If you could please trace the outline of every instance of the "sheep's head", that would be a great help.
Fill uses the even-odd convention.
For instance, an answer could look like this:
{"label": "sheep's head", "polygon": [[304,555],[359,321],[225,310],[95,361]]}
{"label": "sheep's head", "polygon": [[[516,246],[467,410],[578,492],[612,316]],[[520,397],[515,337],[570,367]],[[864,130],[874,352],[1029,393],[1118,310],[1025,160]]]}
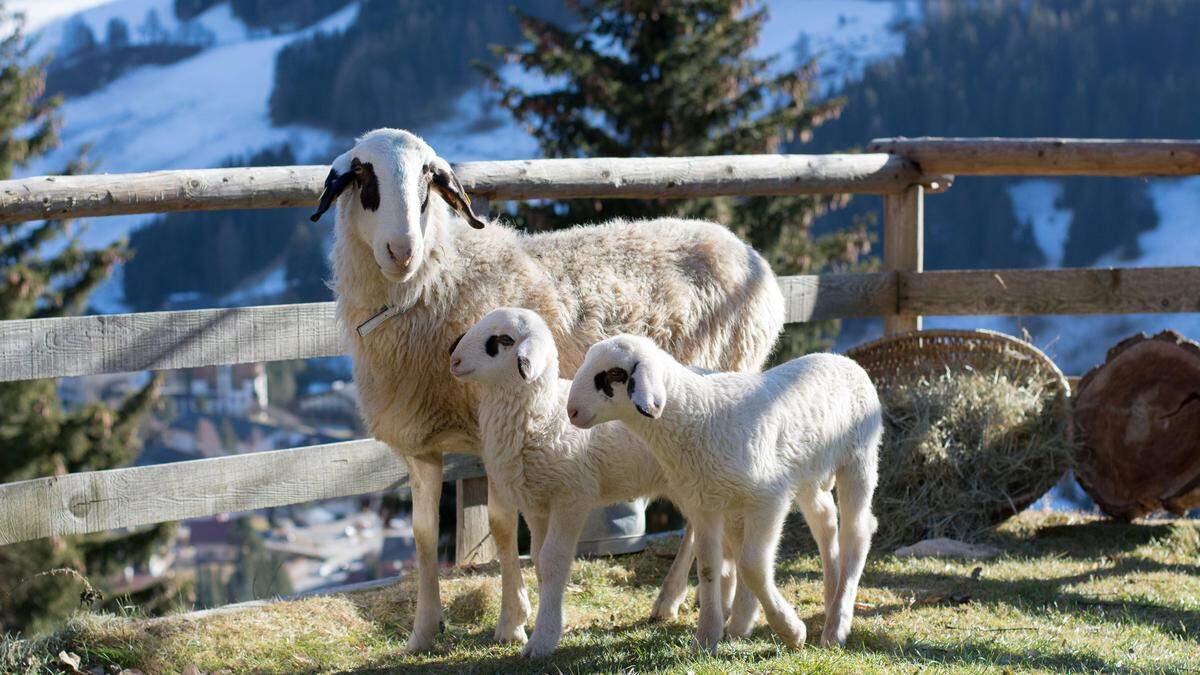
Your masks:
{"label": "sheep's head", "polygon": [[622,334],[594,344],[590,347],[572,382],[568,399],[568,417],[575,426],[584,429],[612,420],[633,420],[640,416],[654,420],[661,416],[666,400],[664,377],[668,356],[648,338]]}
{"label": "sheep's head", "polygon": [[557,378],[557,352],[552,335],[545,321],[536,313],[527,309],[499,308],[486,315],[450,346],[451,360],[451,374],[460,379],[498,386],[530,383],[545,377]]}
{"label": "sheep's head", "polygon": [[339,219],[339,226],[354,228],[345,236],[356,236],[370,247],[382,274],[391,281],[403,282],[412,278],[425,259],[431,198],[435,193],[475,228],[484,228],[484,222],[473,213],[466,193],[447,162],[441,158],[420,138],[404,130],[380,129],[365,134],[350,150],[336,158],[327,177],[318,208],[310,218],[315,222],[338,200],[339,211],[348,215]]}

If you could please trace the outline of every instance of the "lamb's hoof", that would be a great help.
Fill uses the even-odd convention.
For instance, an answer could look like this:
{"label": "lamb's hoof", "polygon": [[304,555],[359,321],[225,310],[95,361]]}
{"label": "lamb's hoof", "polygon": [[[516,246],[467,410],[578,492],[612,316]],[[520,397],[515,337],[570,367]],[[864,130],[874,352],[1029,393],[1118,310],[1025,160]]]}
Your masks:
{"label": "lamb's hoof", "polygon": [[710,655],[716,655],[719,644],[722,638],[723,631],[709,632],[697,631],[694,643],[699,650]]}
{"label": "lamb's hoof", "polygon": [[844,647],[848,635],[848,631],[844,632],[847,634],[839,634],[843,632],[835,629],[827,628],[822,632],[821,643],[822,647]]}
{"label": "lamb's hoof", "polygon": [[427,652],[433,648],[434,640],[434,635],[430,632],[425,631],[419,632],[414,631],[410,636],[406,643],[406,651],[410,653],[416,653]]}
{"label": "lamb's hoof", "polygon": [[756,622],[754,616],[749,619],[738,617],[731,618],[726,627],[726,635],[732,639],[739,639],[748,637],[752,632]]}
{"label": "lamb's hoof", "polygon": [[650,621],[657,621],[670,622],[677,619],[681,603],[679,602],[667,602],[659,601],[655,603],[650,614]]}
{"label": "lamb's hoof", "polygon": [[523,625],[519,625],[513,628],[505,628],[498,625],[494,633],[494,640],[499,643],[506,644],[514,643],[524,645],[527,641],[527,636]]}
{"label": "lamb's hoof", "polygon": [[540,638],[535,630],[533,637],[524,647],[522,651],[523,658],[536,659],[543,658],[550,655],[554,652],[557,645],[557,640],[552,640]]}
{"label": "lamb's hoof", "polygon": [[798,622],[798,626],[785,632],[779,636],[788,646],[795,648],[800,648],[804,646],[806,642],[806,629],[803,622]]}

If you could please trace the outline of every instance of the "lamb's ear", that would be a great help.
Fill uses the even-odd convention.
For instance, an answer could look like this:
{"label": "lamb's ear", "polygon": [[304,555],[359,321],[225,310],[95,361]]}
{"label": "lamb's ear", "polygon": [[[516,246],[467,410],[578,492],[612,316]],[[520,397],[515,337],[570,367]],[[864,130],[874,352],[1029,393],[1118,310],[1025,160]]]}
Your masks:
{"label": "lamb's ear", "polygon": [[518,372],[524,381],[531,382],[541,377],[545,372],[552,358],[557,358],[553,345],[547,344],[547,339],[538,333],[527,337],[518,345],[516,351]]}
{"label": "lamb's ear", "polygon": [[474,213],[468,196],[447,162],[439,157],[435,157],[429,164],[431,179],[430,185],[437,190],[448,205],[461,215],[476,229],[482,229],[486,223]]}
{"label": "lamb's ear", "polygon": [[665,385],[661,368],[651,362],[643,361],[634,364],[632,368],[627,386],[628,396],[639,413],[652,419],[656,419],[661,416],[666,402]]}
{"label": "lamb's ear", "polygon": [[355,176],[352,170],[340,175],[336,169],[331,169],[325,181],[323,193],[320,198],[318,208],[310,217],[311,222],[317,222],[349,184],[354,181]]}

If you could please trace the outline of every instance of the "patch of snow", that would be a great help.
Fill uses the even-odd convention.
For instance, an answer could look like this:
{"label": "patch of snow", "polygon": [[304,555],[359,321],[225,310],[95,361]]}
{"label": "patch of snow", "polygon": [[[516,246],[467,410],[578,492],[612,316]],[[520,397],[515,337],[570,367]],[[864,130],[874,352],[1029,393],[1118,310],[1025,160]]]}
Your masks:
{"label": "patch of snow", "polygon": [[1060,182],[1047,179],[1020,180],[1009,187],[1009,194],[1017,222],[1027,222],[1031,224],[1035,240],[1044,257],[1048,268],[1056,268],[1061,266],[1064,255],[1064,249],[1074,214],[1069,210],[1056,208],[1056,201],[1062,196],[1063,187]]}
{"label": "patch of snow", "polygon": [[247,284],[222,297],[217,304],[231,307],[258,304],[272,301],[288,289],[285,265],[281,263],[273,267],[257,279]]}
{"label": "patch of snow", "polygon": [[25,15],[25,30],[30,33],[36,32],[48,24],[63,17],[73,15],[97,6],[114,2],[116,0],[9,0],[5,5],[10,12],[21,13]]}

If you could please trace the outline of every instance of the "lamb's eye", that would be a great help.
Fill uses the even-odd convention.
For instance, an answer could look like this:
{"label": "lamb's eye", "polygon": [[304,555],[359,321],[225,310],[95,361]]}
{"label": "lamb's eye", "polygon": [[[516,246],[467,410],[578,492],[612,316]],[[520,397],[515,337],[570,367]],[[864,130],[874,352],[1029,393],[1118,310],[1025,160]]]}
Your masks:
{"label": "lamb's eye", "polygon": [[499,349],[499,345],[508,346],[512,346],[515,342],[510,336],[501,334],[490,336],[485,343],[485,351],[488,356],[495,357],[498,353]]}
{"label": "lamb's eye", "polygon": [[607,376],[610,383],[624,383],[627,379],[627,374],[625,370],[619,367],[615,367],[607,370]]}

